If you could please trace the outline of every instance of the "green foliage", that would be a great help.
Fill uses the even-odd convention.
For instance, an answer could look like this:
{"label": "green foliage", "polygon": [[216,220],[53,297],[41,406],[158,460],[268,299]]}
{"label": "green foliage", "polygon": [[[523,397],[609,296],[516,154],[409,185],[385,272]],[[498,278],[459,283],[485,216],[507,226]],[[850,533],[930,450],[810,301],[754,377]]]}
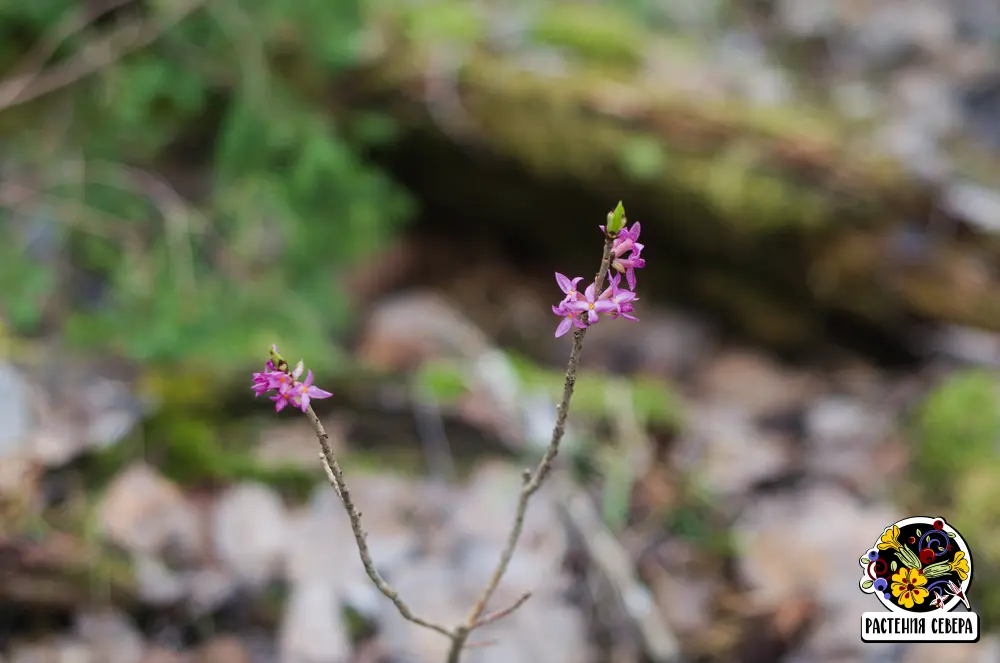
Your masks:
{"label": "green foliage", "polygon": [[[215,367],[246,363],[275,341],[320,364],[333,360],[330,338],[350,314],[337,278],[355,262],[363,260],[410,212],[410,199],[361,157],[368,142],[392,138],[392,127],[381,117],[338,118],[319,99],[341,71],[354,62],[362,33],[361,0],[329,3],[318,0],[222,0],[208,3],[174,23],[178,3],[156,2],[144,6],[144,21],[171,24],[153,45],[119,60],[92,77],[29,104],[0,112],[0,139],[8,181],[30,183],[26,197],[0,212],[0,314],[16,331],[29,332],[56,313],[67,340],[94,350],[110,350],[148,362],[211,361]],[[0,43],[19,45],[0,53],[0,69],[5,69],[80,7],[80,3],[62,0],[0,8]],[[50,66],[77,56],[86,43],[108,36],[117,26],[114,20],[89,26],[63,42]],[[201,181],[187,201],[157,171],[169,163],[173,179]],[[43,260],[36,254],[40,243],[46,244]]]}
{"label": "green foliage", "polygon": [[994,463],[998,458],[997,449],[1000,442],[1000,386],[995,375],[984,371],[968,371],[954,374],[942,383],[928,398],[919,411],[916,421],[916,435],[919,445],[914,456],[913,469],[919,482],[938,493],[946,490],[968,468]]}
{"label": "green foliage", "polygon": [[1000,513],[1000,458],[969,465],[957,480],[953,495],[952,519],[971,548],[974,567],[973,590],[975,594],[975,609],[981,616],[987,629],[1000,623],[1000,575],[1000,531],[996,526]]}
{"label": "green foliage", "polygon": [[393,6],[393,13],[397,15],[407,37],[418,43],[440,42],[448,42],[460,44],[473,44],[485,36],[486,28],[484,17],[475,4],[459,0],[434,0],[433,2],[398,6]]}
{"label": "green foliage", "polygon": [[974,590],[978,600],[976,608],[984,620],[984,626],[1000,623],[1000,602],[996,588],[1000,586],[1000,533],[995,526],[1000,514],[1000,456],[1000,383],[994,373],[980,370],[970,370],[953,374],[933,391],[918,412],[915,434],[918,445],[913,456],[914,477],[921,488],[925,500],[950,509],[950,518],[971,546],[974,563]]}
{"label": "green foliage", "polygon": [[[682,408],[676,393],[663,381],[638,377],[622,380],[620,388],[631,388],[634,411],[640,423],[653,425],[663,429],[673,429],[679,427],[682,421]],[[432,396],[444,403],[453,403],[467,391],[468,378],[461,363],[442,360],[424,362],[418,370],[416,376],[417,383]],[[608,418],[609,410],[606,389],[616,387],[609,380],[608,376],[599,372],[579,371],[573,399],[571,412],[602,418]],[[524,388],[530,390],[542,389],[554,399],[561,397],[564,381],[564,371],[543,368],[529,360],[509,353],[510,359]]]}
{"label": "green foliage", "polygon": [[531,39],[537,43],[564,49],[581,58],[595,63],[631,69],[638,67],[644,57],[642,43],[647,34],[645,29],[618,8],[604,5],[556,3],[541,9],[531,29]]}

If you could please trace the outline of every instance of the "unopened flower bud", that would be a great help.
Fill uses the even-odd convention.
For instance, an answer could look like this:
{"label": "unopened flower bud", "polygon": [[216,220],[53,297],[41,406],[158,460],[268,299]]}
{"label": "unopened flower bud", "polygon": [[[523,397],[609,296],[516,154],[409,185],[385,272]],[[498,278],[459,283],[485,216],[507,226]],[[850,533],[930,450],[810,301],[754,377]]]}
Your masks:
{"label": "unopened flower bud", "polygon": [[610,236],[616,236],[618,233],[624,226],[626,221],[625,217],[623,204],[620,200],[615,209],[607,215],[607,231]]}

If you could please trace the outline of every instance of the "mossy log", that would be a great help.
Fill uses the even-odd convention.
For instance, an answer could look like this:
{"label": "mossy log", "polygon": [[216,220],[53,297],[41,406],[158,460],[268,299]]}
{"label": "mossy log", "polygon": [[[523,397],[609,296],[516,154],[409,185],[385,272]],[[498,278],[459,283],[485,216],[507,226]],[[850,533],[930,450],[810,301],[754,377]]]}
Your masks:
{"label": "mossy log", "polygon": [[[711,305],[762,340],[782,344],[809,343],[825,333],[831,316],[894,335],[916,318],[1000,331],[1000,276],[987,267],[1000,256],[1000,244],[995,238],[916,235],[911,230],[933,217],[937,193],[908,174],[903,165],[871,153],[863,128],[809,104],[764,109],[692,94],[663,75],[651,79],[647,67],[620,56],[610,64],[583,57],[566,58],[557,76],[525,62],[532,53],[494,48],[472,27],[446,39],[424,36],[391,14],[382,27],[384,52],[337,93],[350,108],[388,110],[407,132],[401,146],[379,155],[392,171],[422,197],[428,218],[450,233],[489,233],[525,241],[526,251],[593,252],[594,238],[570,229],[568,216],[587,228],[619,199],[624,199],[630,218],[642,220],[650,258],[646,288]],[[698,57],[664,37],[648,36],[639,29],[629,38],[641,50],[695,65]],[[462,53],[442,68],[440,52]],[[607,40],[619,39],[609,21]]]}

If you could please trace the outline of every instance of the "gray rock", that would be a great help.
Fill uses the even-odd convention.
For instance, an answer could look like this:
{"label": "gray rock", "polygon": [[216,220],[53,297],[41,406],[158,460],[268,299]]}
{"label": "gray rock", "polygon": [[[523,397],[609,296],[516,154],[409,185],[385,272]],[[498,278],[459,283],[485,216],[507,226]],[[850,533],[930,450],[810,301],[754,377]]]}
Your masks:
{"label": "gray rock", "polygon": [[946,186],[943,198],[943,203],[947,210],[975,226],[982,232],[992,235],[1000,235],[1000,192],[993,188],[983,186],[970,182],[953,181]]}
{"label": "gray rock", "polygon": [[31,389],[24,374],[9,364],[0,362],[0,390],[5,396],[0,403],[0,451],[0,461],[27,454],[26,444],[30,441],[28,436],[36,424],[31,402],[32,396]]}
{"label": "gray rock", "polygon": [[806,433],[809,439],[819,445],[838,446],[856,444],[869,447],[880,442],[891,429],[891,416],[889,412],[877,410],[873,405],[843,397],[829,397],[818,400],[806,412]]}
{"label": "gray rock", "polygon": [[836,0],[816,0],[809,2],[803,2],[795,0],[776,0],[775,5],[775,10],[778,23],[782,30],[796,37],[802,38],[822,36],[831,34],[841,24]]}
{"label": "gray rock", "polygon": [[102,532],[109,540],[133,552],[154,555],[168,553],[175,559],[192,560],[199,557],[203,550],[202,524],[199,514],[177,486],[160,475],[154,468],[143,462],[135,462],[116,476],[107,489],[98,509],[99,524]]}
{"label": "gray rock", "polygon": [[[461,578],[460,571],[445,557],[428,557],[417,560],[392,578],[392,582],[402,598],[415,613],[429,620],[447,626],[458,624],[464,619],[474,600],[456,586],[456,579]],[[393,605],[383,600],[378,622],[381,635],[386,648],[395,657],[415,663],[435,663],[445,660],[449,641],[440,634],[414,625],[401,617]]]}
{"label": "gray rock", "polygon": [[422,361],[432,358],[472,359],[489,350],[492,345],[486,335],[446,300],[433,292],[417,291],[398,295],[378,303],[366,323],[362,336],[364,340],[359,351],[361,357],[373,365],[389,368],[394,368],[419,365]]}
{"label": "gray rock", "polygon": [[992,0],[951,0],[950,5],[957,22],[959,31],[983,41],[995,43],[1000,35],[1000,5]]}
{"label": "gray rock", "polygon": [[904,117],[887,123],[877,130],[873,138],[876,147],[904,163],[913,174],[932,180],[938,180],[950,172],[947,160],[940,150],[938,142],[934,137],[926,132],[919,119],[911,117]]}
{"label": "gray rock", "polygon": [[15,642],[10,646],[7,659],[0,654],[0,662],[7,663],[102,663],[87,644],[78,638],[62,637],[42,642]]}
{"label": "gray rock", "polygon": [[595,653],[588,643],[587,626],[580,611],[568,605],[558,601],[533,598],[507,618],[484,628],[477,632],[480,638],[494,642],[491,646],[473,649],[463,660],[469,663],[506,663],[512,661],[544,661],[548,663],[593,663]]}
{"label": "gray rock", "polygon": [[885,2],[875,3],[870,12],[864,12],[852,35],[858,48],[869,60],[869,65],[876,68],[894,64],[909,52],[915,50],[933,54],[941,53],[954,43],[956,35],[955,26],[947,0],[889,0]]}
{"label": "gray rock", "polygon": [[[625,321],[618,321],[614,324],[595,326],[588,330],[586,351],[580,364],[586,368],[598,368],[620,372],[637,371],[667,377],[676,377],[688,372],[708,355],[714,347],[715,341],[712,330],[704,321],[687,316],[659,310],[650,310],[637,313],[642,324],[632,324]],[[559,357],[560,361],[565,361],[566,348],[562,348]]]}
{"label": "gray rock", "polygon": [[724,498],[738,498],[758,482],[779,476],[789,468],[790,456],[787,444],[779,437],[759,430],[748,417],[737,409],[729,406],[707,405],[692,407],[689,428],[673,452],[674,462],[678,468],[699,478],[710,490]]}
{"label": "gray rock", "polygon": [[208,613],[218,608],[229,598],[234,594],[238,587],[238,579],[228,571],[210,568],[203,568],[190,571],[185,573],[188,601],[193,613],[198,615]]}
{"label": "gray rock", "polygon": [[[291,582],[308,582],[311,578],[319,582],[332,583],[339,588],[357,582],[363,581],[366,576],[360,561],[353,536],[346,518],[331,509],[329,518],[304,510],[292,512],[288,525],[288,545],[285,575]],[[336,498],[331,491],[331,498]]]}
{"label": "gray rock", "polygon": [[870,497],[881,497],[885,487],[881,478],[891,468],[886,464],[893,460],[891,449],[888,445],[893,428],[891,414],[887,407],[880,409],[876,404],[843,397],[827,397],[819,400],[808,409],[806,417],[806,438],[805,469],[815,477],[832,478]]}
{"label": "gray rock", "polygon": [[678,573],[662,571],[651,584],[654,596],[661,613],[668,622],[672,630],[682,635],[701,632],[712,624],[713,614],[712,602],[717,589],[707,580]]}
{"label": "gray rock", "polygon": [[134,557],[133,565],[137,587],[137,592],[140,600],[154,606],[165,606],[173,604],[186,596],[188,587],[182,574],[173,571],[157,557],[147,554],[139,554]]}
{"label": "gray rock", "polygon": [[346,663],[352,654],[347,630],[341,616],[339,595],[334,585],[318,578],[295,584],[284,613],[278,636],[281,663]]}
{"label": "gray rock", "polygon": [[904,659],[908,663],[934,663],[947,661],[949,663],[992,663],[1000,659],[1000,639],[995,635],[984,634],[979,642],[974,644],[966,643],[928,643],[912,644],[907,646]]}
{"label": "gray rock", "polygon": [[772,609],[804,596],[813,598],[824,615],[822,623],[806,645],[809,655],[806,660],[822,660],[837,653],[843,655],[847,646],[858,655],[874,648],[861,642],[858,636],[858,620],[863,611],[882,608],[873,597],[863,594],[858,587],[860,571],[857,560],[877,539],[885,527],[902,517],[894,507],[881,504],[862,504],[847,492],[828,485],[814,485],[808,488],[764,497],[748,507],[733,526],[733,535],[739,551],[736,570],[751,589],[753,604],[764,609]]}
{"label": "gray rock", "polygon": [[763,353],[745,349],[733,348],[721,352],[707,363],[698,376],[697,385],[699,399],[721,406],[730,406],[754,418],[804,405],[822,389],[822,381],[814,375],[782,366]]}
{"label": "gray rock", "polygon": [[[294,581],[306,581],[310,578],[321,578],[332,583],[342,591],[370,583],[361,562],[349,520],[338,497],[327,484],[314,491],[309,507],[292,514],[288,534],[288,553],[286,574]],[[373,561],[377,569],[383,572],[399,569],[406,573],[406,564],[418,543],[418,538],[406,521],[415,512],[420,512],[424,499],[420,484],[392,476],[367,476],[358,475],[347,478],[354,502],[360,513]]]}
{"label": "gray rock", "polygon": [[916,67],[897,73],[894,77],[891,91],[896,103],[898,115],[906,116],[913,125],[920,128],[924,134],[936,138],[945,137],[960,126],[962,111],[955,96],[952,84],[945,76],[927,67]]}
{"label": "gray rock", "polygon": [[85,641],[91,650],[93,660],[105,663],[139,663],[143,655],[144,647],[142,637],[131,621],[126,615],[113,611],[102,611],[98,612],[82,612],[77,615],[75,631],[80,638]]}
{"label": "gray rock", "polygon": [[275,491],[263,484],[245,483],[229,488],[217,501],[212,517],[212,539],[215,553],[225,566],[247,584],[256,587],[265,585],[281,567],[288,547],[288,517],[283,503]]}

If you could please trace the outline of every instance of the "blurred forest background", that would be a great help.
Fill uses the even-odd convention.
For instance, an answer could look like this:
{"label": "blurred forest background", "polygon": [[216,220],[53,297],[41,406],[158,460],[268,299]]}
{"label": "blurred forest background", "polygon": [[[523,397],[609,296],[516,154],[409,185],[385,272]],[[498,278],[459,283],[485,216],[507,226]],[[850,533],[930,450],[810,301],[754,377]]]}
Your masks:
{"label": "blurred forest background", "polygon": [[[996,661],[1000,623],[1000,384],[1000,6],[986,0],[467,0],[35,0],[0,4],[0,389],[0,661],[7,663],[423,663],[443,660],[444,638],[412,629],[366,581],[345,520],[317,464],[315,440],[301,415],[272,413],[248,388],[271,343],[308,364],[335,397],[320,404],[362,511],[378,565],[417,611],[439,621],[461,620],[492,567],[510,521],[520,469],[547,444],[570,341],[554,338],[555,271],[588,276],[598,268],[603,218],[619,199],[642,228],[648,267],[639,274],[638,324],[604,322],[589,332],[561,468],[536,501],[498,605],[532,589],[536,597],[482,636],[496,642],[468,650],[467,662],[868,661]],[[916,513],[946,517],[970,543],[976,565],[971,597],[986,634],[977,646],[860,644],[857,613],[877,608],[858,588],[858,560],[889,523]]]}

